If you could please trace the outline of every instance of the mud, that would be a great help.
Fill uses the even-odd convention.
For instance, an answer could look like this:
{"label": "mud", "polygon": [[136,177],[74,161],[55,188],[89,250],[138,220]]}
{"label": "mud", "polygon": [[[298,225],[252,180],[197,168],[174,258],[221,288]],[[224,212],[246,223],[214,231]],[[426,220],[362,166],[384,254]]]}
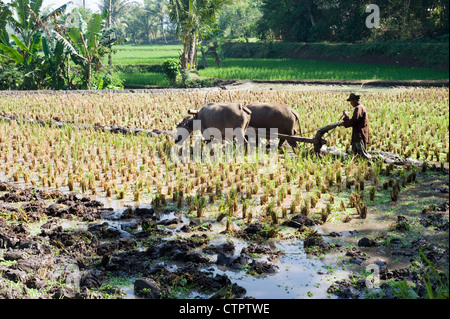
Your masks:
{"label": "mud", "polygon": [[[223,233],[224,221],[188,218],[179,211],[171,209],[157,209],[150,206],[106,207],[103,200],[68,192],[23,188],[12,183],[0,182],[0,298],[16,299],[33,298],[49,299],[54,298],[82,299],[109,298],[305,298],[313,296],[319,298],[400,298],[391,282],[406,281],[415,285],[418,297],[426,297],[427,275],[436,290],[440,283],[430,268],[430,263],[437,269],[444,269],[448,263],[448,247],[442,244],[448,241],[448,196],[439,190],[449,176],[441,169],[431,166],[429,171],[417,175],[421,182],[402,195],[398,203],[379,204],[376,211],[371,210],[363,221],[360,216],[353,216],[349,222],[332,222],[322,223],[308,216],[292,215],[276,228],[260,221],[249,224],[234,225],[233,232]],[[381,286],[373,290],[367,288],[367,274],[363,270],[372,265],[377,265]],[[428,204],[413,208],[408,205],[408,191],[417,202],[417,196],[429,199]],[[397,206],[398,214],[387,216],[388,222],[380,224],[381,214],[391,206]],[[115,277],[128,282],[122,285],[111,283]]]}
{"label": "mud", "polygon": [[[244,288],[234,283],[225,275],[214,275],[208,269],[211,265],[220,264],[220,256],[227,254],[231,262],[225,266],[238,270],[248,265],[248,272],[260,274],[273,273],[277,267],[269,262],[253,260],[248,254],[267,255],[275,256],[280,253],[255,244],[243,249],[239,257],[233,257],[235,246],[231,242],[211,246],[208,234],[195,233],[179,239],[163,228],[175,224],[183,224],[183,219],[179,218],[168,219],[158,218],[156,212],[151,208],[129,208],[123,211],[119,219],[123,222],[120,227],[114,227],[105,219],[114,214],[110,208],[106,208],[101,202],[72,193],[46,193],[33,189],[21,189],[9,183],[1,183],[0,187],[6,193],[1,197],[0,238],[0,287],[6,287],[4,280],[17,283],[21,287],[16,290],[0,289],[0,298],[29,298],[28,292],[34,289],[44,292],[39,298],[103,298],[105,293],[109,293],[122,296],[123,292],[117,289],[100,293],[100,289],[105,282],[107,276],[135,277],[134,288],[136,296],[147,298],[167,298],[174,295],[173,288],[189,287],[189,292],[196,291],[200,294],[213,298],[239,298],[244,296],[246,292]],[[179,267],[171,268],[168,264],[173,262],[178,263]],[[169,211],[160,212],[160,217],[164,217]],[[74,222],[73,226],[67,227],[68,222]],[[66,285],[72,281],[73,285]]]}

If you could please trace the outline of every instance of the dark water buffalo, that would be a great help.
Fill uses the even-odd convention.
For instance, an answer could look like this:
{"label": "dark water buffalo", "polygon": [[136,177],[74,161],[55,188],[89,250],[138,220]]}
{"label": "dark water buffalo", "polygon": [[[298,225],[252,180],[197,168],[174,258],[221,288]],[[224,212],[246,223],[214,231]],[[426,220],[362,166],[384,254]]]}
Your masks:
{"label": "dark water buffalo", "polygon": [[[288,135],[296,135],[297,132],[295,127],[298,122],[299,132],[302,135],[299,117],[297,113],[291,108],[288,105],[272,103],[252,103],[246,107],[252,112],[249,126],[256,129],[266,129],[268,133],[271,128],[278,128],[278,133]],[[295,141],[288,141],[291,147],[295,148],[297,144]],[[285,140],[280,138],[279,147],[281,147]]]}
{"label": "dark water buffalo", "polygon": [[[211,140],[211,137],[224,140],[226,138],[236,138],[244,143],[248,143],[244,135],[249,125],[251,116],[251,111],[246,107],[236,103],[210,103],[205,105],[198,111],[190,111],[189,113],[193,115],[193,117],[186,117],[177,126],[178,136],[176,139],[176,143],[182,142],[187,138],[186,131],[190,133],[197,129],[201,130],[203,136],[205,140]],[[232,136],[227,135],[226,129],[232,130]],[[199,120],[201,122],[195,122],[195,120]],[[185,129],[184,131],[179,129]]]}

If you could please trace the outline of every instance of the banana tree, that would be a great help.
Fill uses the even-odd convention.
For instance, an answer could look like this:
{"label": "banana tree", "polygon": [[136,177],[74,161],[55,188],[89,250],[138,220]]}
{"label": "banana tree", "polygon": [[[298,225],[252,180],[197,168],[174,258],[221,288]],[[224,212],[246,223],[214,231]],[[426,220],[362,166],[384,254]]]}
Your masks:
{"label": "banana tree", "polygon": [[12,2],[11,6],[15,11],[15,15],[11,15],[8,20],[9,25],[11,26],[17,35],[26,46],[30,47],[32,41],[35,35],[38,30],[45,30],[48,34],[47,23],[52,19],[61,15],[72,2],[70,1],[47,14],[41,12],[43,0],[16,0]]}
{"label": "banana tree", "polygon": [[102,67],[101,59],[108,51],[111,46],[124,41],[124,39],[111,38],[116,30],[113,28],[105,28],[105,21],[101,14],[93,14],[86,24],[80,15],[78,20],[80,25],[72,27],[67,30],[68,39],[67,39],[55,31],[53,33],[64,45],[68,51],[74,63],[81,66],[83,68],[85,78],[83,79],[84,87],[90,90],[92,82],[93,71],[97,71]]}
{"label": "banana tree", "polygon": [[62,89],[66,87],[70,84],[68,66],[69,68],[69,62],[66,63],[66,57],[68,56],[67,49],[66,51],[64,45],[61,41],[54,38],[43,37],[42,42],[42,47],[45,58],[46,64],[47,76],[46,80],[51,89]]}
{"label": "banana tree", "polygon": [[0,43],[7,45],[9,42],[9,36],[6,30],[6,26],[8,21],[11,17],[12,13],[8,5],[4,4],[0,1]]}
{"label": "banana tree", "polygon": [[38,29],[29,40],[28,45],[21,41],[17,35],[13,34],[10,35],[11,42],[7,44],[3,43],[0,43],[0,50],[3,51],[3,56],[7,57],[10,61],[14,61],[20,71],[24,73],[24,80],[22,86],[26,89],[40,89],[45,87],[45,72],[46,74],[45,60],[39,53],[42,48],[42,31]]}
{"label": "banana tree", "polygon": [[[7,7],[0,6],[0,53],[10,61],[14,62],[19,70],[24,73],[24,80],[22,87],[26,89],[40,89],[48,86],[46,82],[48,62],[46,56],[42,56],[44,32],[50,37],[47,25],[50,20],[60,15],[71,2],[69,2],[46,15],[41,14],[42,0],[18,0],[13,2]],[[10,36],[6,31],[6,23],[15,31]]]}

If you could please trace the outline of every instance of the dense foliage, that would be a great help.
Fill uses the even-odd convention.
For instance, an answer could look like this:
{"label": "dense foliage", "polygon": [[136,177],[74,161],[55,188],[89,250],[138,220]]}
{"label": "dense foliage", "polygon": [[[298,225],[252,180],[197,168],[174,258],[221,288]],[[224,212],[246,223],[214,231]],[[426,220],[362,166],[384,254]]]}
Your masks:
{"label": "dense foliage", "polygon": [[[401,0],[381,0],[376,2],[380,10],[379,28],[367,28],[366,21],[371,13],[365,10],[372,0],[308,0],[304,1],[290,0],[145,0],[141,2],[126,0],[103,0],[98,3],[98,11],[66,4],[52,11],[43,7],[43,0],[19,0],[7,5],[0,0],[0,89],[78,89],[119,88],[123,87],[120,79],[113,75],[113,45],[126,38],[130,44],[183,44],[182,49],[173,55],[166,54],[163,60],[173,57],[179,58],[182,70],[207,68],[213,64],[220,68],[224,57],[247,58],[310,58],[317,55],[336,61],[344,62],[341,57],[375,56],[381,59],[392,56],[407,61],[417,58],[417,51],[422,56],[421,63],[413,66],[445,67],[442,62],[448,52],[448,47],[442,47],[444,53],[427,52],[429,43],[440,45],[448,40],[448,0],[407,1]],[[386,52],[383,45],[394,40],[399,43],[399,50],[405,43],[419,45],[410,55],[400,57],[397,52]],[[137,63],[143,57],[133,57],[133,64]],[[107,55],[109,68],[103,68]],[[294,41],[297,46],[284,50]],[[264,43],[253,43],[257,39],[264,40]],[[233,46],[226,40],[235,40]],[[306,47],[310,43],[316,43],[311,47]],[[349,42],[353,46],[348,50]]]}
{"label": "dense foliage", "polygon": [[[340,0],[336,1],[322,0],[309,0],[305,1],[289,0],[262,0],[261,8],[262,16],[258,23],[258,35],[264,39],[274,39],[287,41],[306,42],[326,41],[341,42],[352,42],[374,40],[406,40],[415,39],[420,37],[433,38],[448,34],[449,22],[449,0],[412,1],[396,0],[382,0],[378,1],[368,0]],[[380,27],[369,29],[366,25],[366,20],[370,13],[366,13],[367,6],[372,3],[378,5],[380,12]]]}
{"label": "dense foliage", "polygon": [[[304,1],[292,0],[239,0],[228,3],[217,12],[217,25],[222,31],[225,37],[235,39],[245,39],[258,38],[266,40],[277,40],[299,42],[315,42],[319,41],[346,42],[428,39],[437,39],[448,34],[449,26],[449,0],[406,1],[402,0],[334,0],[308,0]],[[124,32],[136,43],[165,42],[176,39],[176,31],[183,27],[180,21],[167,18],[178,5],[178,17],[183,17],[180,8],[185,8],[186,15],[188,15],[190,1],[174,0],[146,0],[142,3],[113,0],[112,2],[128,8],[123,20]],[[365,10],[369,4],[376,4],[380,11],[380,27],[369,29],[366,25],[366,20],[371,13]],[[200,14],[201,8],[209,1],[192,1],[196,14]],[[190,16],[191,23],[195,22],[195,16]]]}
{"label": "dense foliage", "polygon": [[111,51],[112,45],[121,42],[115,36],[115,28],[106,26],[105,21],[109,14],[95,14],[84,17],[80,11],[74,11],[69,15],[63,15],[70,2],[47,14],[42,8],[43,1],[37,0],[19,0],[9,4],[0,3],[0,89],[16,89],[20,90],[41,89],[69,89],[114,88],[121,87],[120,80],[102,71],[102,57]]}

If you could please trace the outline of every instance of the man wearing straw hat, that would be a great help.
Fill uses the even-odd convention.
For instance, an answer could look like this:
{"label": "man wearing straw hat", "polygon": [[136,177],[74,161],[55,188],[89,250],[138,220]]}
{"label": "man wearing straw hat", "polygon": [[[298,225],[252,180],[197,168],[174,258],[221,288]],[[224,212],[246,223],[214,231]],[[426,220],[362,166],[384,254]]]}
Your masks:
{"label": "man wearing straw hat", "polygon": [[354,108],[354,111],[351,119],[346,111],[343,112],[344,118],[342,126],[347,127],[345,128],[351,127],[353,128],[351,141],[352,145],[352,149],[353,153],[367,159],[371,159],[371,155],[368,154],[366,149],[370,141],[369,134],[369,122],[366,108],[360,101],[360,96],[353,93],[351,93],[349,98],[347,99],[351,104]]}

